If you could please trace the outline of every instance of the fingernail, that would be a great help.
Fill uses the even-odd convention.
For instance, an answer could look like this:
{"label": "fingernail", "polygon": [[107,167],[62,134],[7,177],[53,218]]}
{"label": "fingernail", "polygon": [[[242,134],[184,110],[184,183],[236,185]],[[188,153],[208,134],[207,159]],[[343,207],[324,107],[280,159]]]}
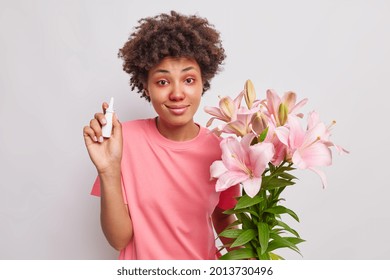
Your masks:
{"label": "fingernail", "polygon": [[99,141],[98,140],[96,136],[93,136],[93,141],[95,142]]}
{"label": "fingernail", "polygon": [[103,136],[100,136],[99,138],[99,142],[102,143],[103,141]]}
{"label": "fingernail", "polygon": [[107,122],[106,119],[102,119],[101,122],[104,126]]}

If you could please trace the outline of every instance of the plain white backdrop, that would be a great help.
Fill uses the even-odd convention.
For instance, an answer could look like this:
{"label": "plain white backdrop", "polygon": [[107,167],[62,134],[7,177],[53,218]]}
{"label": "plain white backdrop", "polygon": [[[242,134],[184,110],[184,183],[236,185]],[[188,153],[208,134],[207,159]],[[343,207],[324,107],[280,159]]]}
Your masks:
{"label": "plain white backdrop", "polygon": [[[299,215],[301,222],[288,221],[307,241],[299,246],[303,256],[287,251],[280,252],[286,259],[390,259],[390,245],[387,234],[390,230],[390,191],[388,161],[390,154],[388,131],[390,59],[390,1],[365,1],[340,0],[326,1],[205,1],[101,1],[83,0],[56,1],[0,0],[0,259],[116,259],[118,254],[107,243],[100,229],[99,216],[99,199],[89,195],[96,173],[84,147],[82,128],[111,96],[115,96],[117,113],[121,121],[155,116],[151,106],[130,89],[128,75],[122,71],[122,61],[116,55],[140,18],[174,10],[186,14],[196,14],[209,19],[221,33],[227,55],[224,69],[212,82],[212,87],[204,96],[201,107],[218,105],[218,95],[235,95],[242,89],[246,78],[253,81],[259,98],[264,98],[266,89],[272,88],[281,94],[289,89],[295,91],[300,99],[308,97],[309,101],[303,111],[317,110],[325,122],[337,121],[332,139],[352,152],[347,156],[334,155],[334,164],[326,169],[329,186],[324,190],[318,177],[311,172],[296,172],[299,182],[285,192],[286,205]],[[197,122],[205,126],[209,116],[201,109],[196,116]]]}

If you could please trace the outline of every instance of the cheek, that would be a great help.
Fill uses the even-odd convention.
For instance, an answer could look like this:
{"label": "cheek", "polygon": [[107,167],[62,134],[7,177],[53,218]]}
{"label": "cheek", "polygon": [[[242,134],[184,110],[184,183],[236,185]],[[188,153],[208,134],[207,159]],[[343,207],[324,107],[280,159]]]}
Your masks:
{"label": "cheek", "polygon": [[198,85],[194,87],[191,87],[188,91],[188,95],[190,95],[192,99],[200,99],[202,95],[203,91],[203,89],[202,85]]}
{"label": "cheek", "polygon": [[202,97],[201,93],[196,93],[198,94],[194,94],[191,99],[191,102],[195,110],[197,110],[199,108],[201,101],[201,95]]}
{"label": "cheek", "polygon": [[163,103],[160,101],[155,99],[151,99],[151,103],[153,107],[155,110],[156,111],[160,111]]}

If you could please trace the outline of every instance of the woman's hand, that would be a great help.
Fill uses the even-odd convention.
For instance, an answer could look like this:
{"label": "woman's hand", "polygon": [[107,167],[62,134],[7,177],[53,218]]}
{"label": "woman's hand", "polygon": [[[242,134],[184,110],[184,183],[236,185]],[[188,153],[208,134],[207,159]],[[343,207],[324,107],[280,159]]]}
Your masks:
{"label": "woman's hand", "polygon": [[104,114],[109,105],[105,101],[102,105],[103,113],[96,113],[88,126],[84,126],[83,132],[85,144],[88,151],[89,155],[99,174],[110,173],[120,170],[120,165],[122,157],[122,148],[123,144],[122,135],[122,127],[115,113],[113,114],[112,123],[112,134],[110,138],[103,138],[102,133],[102,126],[106,124],[106,120]]}

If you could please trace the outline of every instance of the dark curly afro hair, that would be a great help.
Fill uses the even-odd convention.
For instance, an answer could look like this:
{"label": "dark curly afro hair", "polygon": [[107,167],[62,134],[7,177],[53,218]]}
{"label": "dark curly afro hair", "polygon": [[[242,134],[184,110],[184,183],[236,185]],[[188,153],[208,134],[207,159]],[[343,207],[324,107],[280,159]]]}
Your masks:
{"label": "dark curly afro hair", "polygon": [[150,17],[139,20],[139,26],[135,27],[135,31],[130,36],[128,40],[123,47],[119,50],[118,57],[123,59],[123,70],[131,75],[130,84],[132,90],[137,89],[141,96],[150,101],[150,98],[145,94],[144,87],[147,81],[148,71],[166,57],[185,57],[195,59],[199,65],[202,73],[203,87],[203,93],[210,88],[210,81],[220,69],[222,63],[226,56],[220,40],[219,32],[215,30],[214,26],[209,24],[208,20],[194,15],[190,16],[185,16],[173,11],[169,14],[161,14],[154,17]]}

